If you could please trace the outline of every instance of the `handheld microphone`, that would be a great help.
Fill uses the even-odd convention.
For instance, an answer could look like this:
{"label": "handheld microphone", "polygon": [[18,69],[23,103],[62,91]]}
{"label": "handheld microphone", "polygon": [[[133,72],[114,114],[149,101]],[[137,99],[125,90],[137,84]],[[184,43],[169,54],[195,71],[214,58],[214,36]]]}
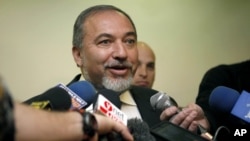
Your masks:
{"label": "handheld microphone", "polygon": [[[119,96],[119,94],[114,91],[106,89],[104,89],[99,91],[95,103],[95,108],[94,106],[95,111],[96,111],[105,115],[111,118],[116,122],[120,122],[126,125],[128,125],[127,126],[135,141],[155,141],[155,139],[150,133],[149,127],[146,123],[139,119],[135,118],[134,118],[127,120],[127,115],[120,110],[121,106],[121,102]],[[112,133],[105,135],[99,137],[99,141],[106,141],[110,140],[115,141],[123,141],[123,139],[120,134],[112,132]]]}
{"label": "handheld microphone", "polygon": [[166,93],[162,92],[159,92],[155,94],[156,95],[151,96],[150,100],[151,106],[154,108],[152,109],[163,111],[163,110],[172,106],[174,106],[178,107],[178,105],[176,101],[168,95]]}
{"label": "handheld microphone", "polygon": [[115,121],[117,121],[123,123],[125,125],[127,125],[127,115],[120,110],[121,104],[119,97],[119,95],[115,92],[111,90],[105,89],[101,90],[98,93],[96,101],[94,105],[94,111],[98,112],[99,113],[103,114],[109,117]]}
{"label": "handheld microphone", "polygon": [[217,86],[212,92],[209,98],[209,105],[213,108],[215,108],[222,112],[229,113],[234,116],[242,120],[245,124],[249,124],[250,122],[250,95],[248,92],[244,91],[242,91],[241,95],[239,92],[233,89],[223,86]]}
{"label": "handheld microphone", "polygon": [[79,81],[71,84],[67,87],[67,86],[61,84],[57,85],[62,88],[66,91],[68,92],[68,93],[71,97],[71,103],[72,101],[71,109],[79,109],[77,110],[88,107],[93,101],[96,93],[93,85],[87,81]]}
{"label": "handheld microphone", "polygon": [[95,95],[95,90],[94,88],[89,82],[85,81],[80,81],[72,83],[68,88],[64,84],[59,84],[54,87],[53,87],[41,94],[24,101],[24,103],[32,106],[39,109],[43,109],[60,111],[64,111],[77,109],[79,110],[83,108],[86,108],[92,101]]}
{"label": "handheld microphone", "polygon": [[127,126],[135,141],[156,141],[156,139],[151,135],[149,126],[148,125],[148,124],[140,119],[136,118],[132,118],[128,120]]}
{"label": "handheld microphone", "polygon": [[[195,134],[170,122],[168,121],[163,121],[150,128],[151,132],[157,140],[158,141],[166,141],[164,140],[173,141],[183,141],[181,140],[191,141],[195,140],[200,141],[205,141],[205,139],[201,137],[197,134]],[[178,114],[181,110],[178,106],[177,102],[171,97],[165,93],[163,92],[159,92],[150,97],[150,102],[153,109],[162,111],[172,106],[176,106],[178,109],[177,113],[175,114]],[[171,122],[171,119],[176,115],[173,115],[170,119]]]}
{"label": "handheld microphone", "polygon": [[58,87],[54,87],[49,89],[43,93],[25,101],[24,103],[29,105],[35,108],[40,109],[50,110],[63,111],[69,110],[71,106],[71,98],[66,91]]}

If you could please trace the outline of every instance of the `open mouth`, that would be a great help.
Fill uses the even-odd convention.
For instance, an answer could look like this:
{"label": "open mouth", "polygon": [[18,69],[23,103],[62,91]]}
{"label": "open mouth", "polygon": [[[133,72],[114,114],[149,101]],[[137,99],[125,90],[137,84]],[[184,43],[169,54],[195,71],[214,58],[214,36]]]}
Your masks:
{"label": "open mouth", "polygon": [[107,67],[111,73],[117,75],[121,75],[122,76],[127,74],[130,69],[129,67],[121,65],[116,66],[108,67]]}

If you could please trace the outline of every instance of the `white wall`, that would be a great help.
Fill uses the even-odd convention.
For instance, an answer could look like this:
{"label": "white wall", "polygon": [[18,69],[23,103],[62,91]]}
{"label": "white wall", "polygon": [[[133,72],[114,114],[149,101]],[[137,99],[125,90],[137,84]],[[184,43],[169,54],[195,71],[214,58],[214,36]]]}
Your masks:
{"label": "white wall", "polygon": [[73,76],[80,72],[74,62],[71,53],[71,46],[73,26],[75,19],[82,10],[92,5],[99,4],[112,4],[124,10],[131,16],[135,23],[138,31],[138,39],[145,41],[153,47],[157,57],[155,89],[164,91],[176,99],[180,105],[185,105],[194,101],[198,90],[198,86],[203,75],[207,69],[218,64],[225,63],[232,63],[248,59],[250,58],[250,15],[250,1],[233,1],[223,0],[219,1],[215,0],[206,1],[194,0],[159,0],[155,1],[135,0],[42,0],[0,0],[0,73],[5,79],[11,91],[16,99],[21,101],[41,93],[60,82],[65,83],[69,82]]}

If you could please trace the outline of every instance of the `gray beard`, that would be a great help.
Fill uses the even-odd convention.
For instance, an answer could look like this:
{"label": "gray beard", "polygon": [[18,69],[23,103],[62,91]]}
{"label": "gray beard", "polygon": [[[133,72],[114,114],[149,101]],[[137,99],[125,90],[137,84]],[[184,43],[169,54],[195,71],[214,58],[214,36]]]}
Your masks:
{"label": "gray beard", "polygon": [[131,75],[127,78],[129,79],[125,79],[121,77],[119,77],[115,79],[109,79],[108,77],[104,76],[102,82],[102,84],[105,88],[110,89],[117,92],[122,92],[130,88],[130,87],[132,83],[133,79],[132,75]]}
{"label": "gray beard", "polygon": [[111,78],[111,80],[109,77],[105,76],[102,78],[102,82],[101,83],[103,84],[97,84],[92,81],[91,80],[89,76],[87,71],[83,71],[83,76],[85,79],[86,80],[90,82],[98,89],[104,88],[112,90],[116,92],[122,92],[130,88],[131,85],[133,81],[133,77],[132,74],[127,78],[129,79],[125,79],[121,77],[118,77],[114,79]]}

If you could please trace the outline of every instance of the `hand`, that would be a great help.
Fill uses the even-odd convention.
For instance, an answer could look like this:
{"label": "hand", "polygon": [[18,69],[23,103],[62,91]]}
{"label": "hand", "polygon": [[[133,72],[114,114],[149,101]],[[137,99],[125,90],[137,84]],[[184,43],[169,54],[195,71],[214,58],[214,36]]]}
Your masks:
{"label": "hand", "polygon": [[190,130],[188,131],[196,132],[198,128],[198,125],[200,125],[204,127],[207,131],[209,128],[209,124],[205,116],[203,111],[199,105],[192,103],[185,107],[179,112],[177,111],[180,109],[176,108],[178,107],[172,106],[164,110],[161,114],[160,119],[163,120],[168,120],[170,117],[175,116],[169,121],[175,124],[178,125],[183,128]]}
{"label": "hand", "polygon": [[102,115],[98,114],[94,114],[97,120],[98,124],[98,133],[100,134],[104,134],[108,133],[112,131],[119,133],[124,139],[124,140],[129,141],[133,141],[133,137],[130,133],[128,129],[124,124],[114,121],[111,119]]}

